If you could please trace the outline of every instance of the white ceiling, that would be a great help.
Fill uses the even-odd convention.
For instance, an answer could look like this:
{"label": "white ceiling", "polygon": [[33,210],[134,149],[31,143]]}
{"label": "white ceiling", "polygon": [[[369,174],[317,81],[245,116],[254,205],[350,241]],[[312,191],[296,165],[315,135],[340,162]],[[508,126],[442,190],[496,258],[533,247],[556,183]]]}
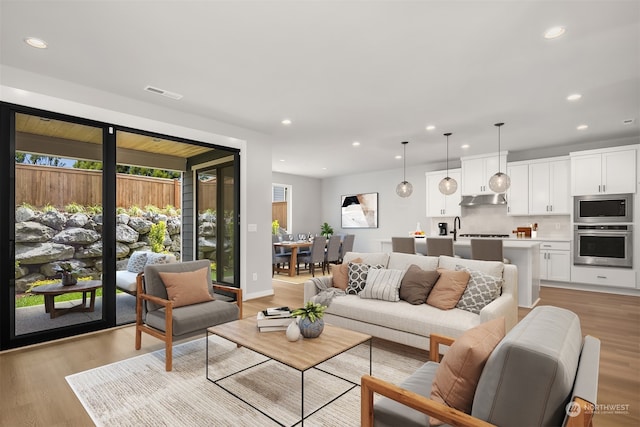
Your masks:
{"label": "white ceiling", "polygon": [[[496,122],[502,122],[502,149],[511,152],[639,136],[640,94],[640,2],[636,1],[297,1],[0,1],[1,64],[248,128],[273,136],[273,171],[318,177],[401,167],[402,141],[407,141],[407,166],[445,161],[445,132],[450,132],[450,158],[497,151]],[[179,101],[143,91],[147,84],[184,95]],[[543,30],[556,25],[566,26],[566,35],[553,41],[542,38]],[[22,40],[31,35],[48,41],[48,50],[29,48]],[[572,93],[582,93],[582,100],[569,103],[565,98]],[[279,123],[286,117],[294,122],[288,127]],[[633,125],[622,125],[623,119],[635,119]],[[582,123],[590,126],[584,131],[575,130]],[[429,123],[437,127],[432,131],[424,130]]]}

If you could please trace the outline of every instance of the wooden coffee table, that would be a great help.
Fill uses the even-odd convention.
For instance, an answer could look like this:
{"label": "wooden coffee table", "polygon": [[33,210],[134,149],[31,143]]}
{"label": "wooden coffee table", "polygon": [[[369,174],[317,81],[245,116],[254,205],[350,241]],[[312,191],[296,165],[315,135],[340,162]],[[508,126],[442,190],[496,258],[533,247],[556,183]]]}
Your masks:
{"label": "wooden coffee table", "polygon": [[[67,313],[74,312],[93,312],[95,307],[95,302],[96,290],[102,287],[102,281],[92,280],[83,280],[74,285],[65,286],[60,283],[56,284],[44,285],[35,287],[31,290],[31,294],[44,295],[45,312],[50,314],[50,318],[54,318]],[[82,295],[82,303],[68,308],[56,308],[54,300],[55,296],[81,291]],[[87,306],[87,296],[89,296],[89,306]]]}
{"label": "wooden coffee table", "polygon": [[[323,406],[306,415],[304,413],[304,372],[322,363],[365,342],[369,343],[369,375],[371,375],[371,336],[361,333],[325,324],[323,332],[319,337],[310,339],[302,338],[295,342],[287,341],[284,331],[270,332],[259,332],[255,318],[247,318],[207,328],[207,337],[212,334],[219,336],[240,346],[245,347],[251,350],[299,371],[301,375],[301,407],[300,420],[304,425],[304,420],[325,406],[359,385],[353,381],[331,374],[351,384],[350,388],[339,395]],[[283,424],[266,413],[225,388],[217,382],[228,377],[213,379],[209,377],[209,341],[207,338],[206,359],[206,378],[282,426]],[[244,368],[236,374],[252,367]],[[265,362],[259,362],[255,366]]]}

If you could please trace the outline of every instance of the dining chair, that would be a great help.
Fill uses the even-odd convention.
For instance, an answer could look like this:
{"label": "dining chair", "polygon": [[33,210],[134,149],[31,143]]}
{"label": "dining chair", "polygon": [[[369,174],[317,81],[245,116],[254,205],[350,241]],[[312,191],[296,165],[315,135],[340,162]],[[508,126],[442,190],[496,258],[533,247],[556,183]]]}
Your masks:
{"label": "dining chair", "polygon": [[454,257],[454,247],[453,238],[439,238],[435,237],[429,238],[429,236],[426,240],[427,253],[425,254],[428,256],[438,256],[442,255]]}
{"label": "dining chair", "polygon": [[289,268],[291,268],[291,253],[278,253],[276,250],[276,246],[272,244],[272,278],[278,269],[277,267],[281,264],[286,265],[284,264],[289,263]]}
{"label": "dining chair", "polygon": [[471,251],[471,258],[475,260],[496,261],[505,262],[503,255],[503,241],[500,239],[489,239],[484,238],[480,239],[470,239]]}
{"label": "dining chair", "polygon": [[415,238],[411,237],[392,237],[392,252],[397,252],[401,253],[414,254],[416,253],[416,249]]}
{"label": "dining chair", "polygon": [[332,235],[329,239],[326,247],[324,262],[322,267],[324,275],[325,267],[328,273],[330,263],[338,263],[340,256],[341,237],[338,235]]}
{"label": "dining chair", "polygon": [[342,263],[343,258],[344,260],[344,255],[348,252],[352,252],[355,238],[355,234],[347,234],[343,239],[340,249],[339,263]]}
{"label": "dining chair", "polygon": [[[299,274],[299,265],[301,262],[307,265],[313,277],[315,277],[315,266],[316,262],[321,268],[324,263],[325,255],[325,249],[327,242],[326,237],[320,236],[314,238],[310,253],[300,256],[298,254],[296,266],[297,274]],[[324,276],[324,269],[323,274]]]}

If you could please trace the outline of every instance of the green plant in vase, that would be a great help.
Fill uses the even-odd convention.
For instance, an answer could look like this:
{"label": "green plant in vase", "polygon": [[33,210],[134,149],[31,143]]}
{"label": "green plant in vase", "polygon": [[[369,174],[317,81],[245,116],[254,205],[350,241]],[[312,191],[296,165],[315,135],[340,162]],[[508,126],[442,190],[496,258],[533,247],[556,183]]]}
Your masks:
{"label": "green plant in vase", "polygon": [[324,321],[322,318],[327,307],[318,303],[313,303],[312,301],[308,301],[304,307],[296,309],[292,312],[292,317],[299,317],[298,324],[302,335],[306,338],[314,338],[319,336],[323,330],[324,326]]}
{"label": "green plant in vase", "polygon": [[66,262],[64,263],[60,263],[53,269],[61,274],[61,278],[62,284],[66,286],[75,285],[78,279],[78,272],[70,263]]}
{"label": "green plant in vase", "polygon": [[326,222],[324,222],[321,226],[321,235],[327,238],[329,238],[334,232],[333,228]]}

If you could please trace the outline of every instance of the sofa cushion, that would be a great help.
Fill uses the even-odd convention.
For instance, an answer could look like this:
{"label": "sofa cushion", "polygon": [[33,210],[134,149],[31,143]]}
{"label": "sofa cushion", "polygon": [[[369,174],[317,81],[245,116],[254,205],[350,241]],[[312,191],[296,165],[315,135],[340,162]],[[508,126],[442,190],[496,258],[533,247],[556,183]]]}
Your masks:
{"label": "sofa cushion", "polygon": [[148,253],[143,251],[138,251],[133,253],[130,257],[128,261],[126,270],[133,273],[137,274],[143,272],[145,266],[147,262],[147,257]]}
{"label": "sofa cushion", "polygon": [[472,269],[476,270],[495,277],[503,277],[504,265],[502,262],[496,261],[488,261],[467,259],[445,256],[440,256],[439,259],[438,268],[442,268],[450,270],[455,270],[456,265],[460,265]]}
{"label": "sofa cushion", "polygon": [[438,257],[427,256],[392,252],[389,256],[389,260],[387,268],[406,270],[412,265],[416,265],[424,270],[436,270],[439,261]]}
{"label": "sofa cushion", "polygon": [[166,288],[168,299],[173,302],[173,308],[214,300],[209,291],[207,276],[209,269],[206,267],[195,271],[174,273],[172,272],[158,272]]}
{"label": "sofa cushion", "polygon": [[466,288],[470,277],[469,273],[465,271],[457,271],[438,268],[440,276],[429,294],[425,303],[444,310],[448,310],[455,307]]}
{"label": "sofa cushion", "polygon": [[[330,264],[330,272],[332,276],[332,286],[346,291],[348,284],[349,280],[348,269],[348,262],[344,262],[341,264]],[[361,263],[362,259],[358,258],[354,258],[351,262],[357,263]]]}
{"label": "sofa cushion", "polygon": [[480,316],[460,309],[442,310],[425,304],[419,305],[412,305],[403,300],[394,303],[373,299],[363,299],[356,295],[344,295],[333,298],[331,303],[325,311],[328,320],[333,315],[344,319],[362,322],[395,330],[402,331],[419,336],[428,337],[432,332],[457,338],[464,331],[480,324]]}
{"label": "sofa cushion", "polygon": [[383,268],[387,268],[389,260],[389,255],[386,253],[367,253],[351,252],[347,252],[344,256],[343,263],[354,262],[356,258],[362,259],[360,262],[371,265],[377,265],[379,264],[383,266]]}
{"label": "sofa cushion", "polygon": [[367,298],[378,299],[393,302],[399,301],[399,290],[402,278],[404,274],[404,270],[382,269],[373,268],[368,271],[365,288],[358,294],[362,298]]}
{"label": "sofa cushion", "polygon": [[573,313],[562,308],[547,306],[538,306],[513,328],[505,338],[498,344],[487,362],[480,378],[474,399],[471,415],[497,425],[520,425],[523,420],[530,420],[533,425],[561,425],[565,414],[565,407],[568,402],[574,382],[582,347],[582,336],[579,318]]}
{"label": "sofa cushion", "polygon": [[147,261],[146,265],[162,264],[175,263],[176,259],[174,255],[166,253],[161,253],[147,252]]}
{"label": "sofa cushion", "polygon": [[[505,337],[505,322],[503,316],[481,324],[467,331],[453,343],[443,358],[437,370],[432,384],[431,395],[432,400],[442,403],[466,413],[471,413],[473,400],[477,384],[486,362],[494,348]],[[440,425],[443,423],[431,417],[431,425]]]}
{"label": "sofa cushion", "polygon": [[402,279],[399,291],[399,298],[405,300],[411,304],[425,304],[427,297],[440,275],[441,274],[434,270],[425,270],[414,264],[409,266]]}
{"label": "sofa cushion", "polygon": [[476,270],[471,269],[457,264],[456,271],[467,271],[470,275],[470,279],[464,292],[457,304],[456,307],[478,314],[487,305],[498,297],[500,293],[503,281],[502,277],[495,277]]}

